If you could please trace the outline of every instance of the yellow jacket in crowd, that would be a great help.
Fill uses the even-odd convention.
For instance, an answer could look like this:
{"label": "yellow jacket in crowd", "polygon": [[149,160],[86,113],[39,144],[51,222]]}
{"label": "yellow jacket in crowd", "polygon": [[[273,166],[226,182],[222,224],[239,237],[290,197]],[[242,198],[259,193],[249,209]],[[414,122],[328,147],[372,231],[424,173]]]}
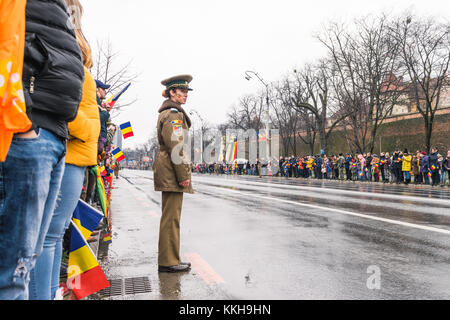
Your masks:
{"label": "yellow jacket in crowd", "polygon": [[313,165],[314,159],[312,158],[308,159],[306,162],[307,166],[305,166],[309,169],[312,168],[312,163]]}
{"label": "yellow jacket in crowd", "polygon": [[68,124],[70,137],[67,146],[66,163],[78,166],[91,166],[97,164],[97,156],[98,140],[100,132],[100,124],[99,111],[97,106],[96,93],[96,84],[88,69],[84,66],[85,78],[83,86],[83,96],[81,101],[76,119]]}
{"label": "yellow jacket in crowd", "polygon": [[406,155],[404,154],[402,158],[402,171],[407,172],[411,171],[411,166],[412,156],[410,155]]}

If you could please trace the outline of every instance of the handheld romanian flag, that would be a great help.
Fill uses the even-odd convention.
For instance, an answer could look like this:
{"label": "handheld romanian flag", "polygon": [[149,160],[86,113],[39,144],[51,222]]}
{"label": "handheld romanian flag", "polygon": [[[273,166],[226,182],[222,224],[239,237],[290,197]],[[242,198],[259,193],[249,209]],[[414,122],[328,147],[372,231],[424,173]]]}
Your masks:
{"label": "handheld romanian flag", "polygon": [[107,171],[105,167],[106,166],[102,166],[101,168],[100,166],[100,173],[102,176],[106,176],[108,172]]}
{"label": "handheld romanian flag", "polygon": [[103,239],[104,243],[108,244],[112,242],[111,237],[111,233],[109,232],[104,234],[104,238]]}
{"label": "handheld romanian flag", "polygon": [[97,165],[91,169],[91,172],[97,177],[96,182],[96,187],[97,193],[103,212],[104,216],[107,217],[107,200],[104,183],[100,174],[100,169]]}
{"label": "handheld romanian flag", "polygon": [[125,157],[123,153],[120,148],[117,148],[112,151],[111,152],[115,159],[119,162],[125,159]]}
{"label": "handheld romanian flag", "polygon": [[130,83],[122,90],[116,95],[112,96],[104,103],[107,104],[112,108],[123,93],[130,87],[131,83]]}
{"label": "handheld romanian flag", "polygon": [[120,125],[120,128],[123,135],[124,139],[126,139],[130,137],[134,136],[134,134],[131,125],[130,121]]}
{"label": "handheld romanian flag", "polygon": [[82,299],[90,295],[110,286],[110,285],[94,254],[85,240],[82,235],[76,224],[72,221],[72,229],[69,253],[67,286],[71,289],[78,300]]}
{"label": "handheld romanian flag", "polygon": [[85,239],[87,240],[95,229],[96,229],[104,216],[101,212],[87,204],[87,203],[80,199],[78,202],[77,206],[74,211],[72,219]]}
{"label": "handheld romanian flag", "polygon": [[434,172],[436,170],[436,166],[433,164],[432,163],[431,168]]}
{"label": "handheld romanian flag", "polygon": [[432,176],[431,172],[428,172],[427,174],[430,179]]}

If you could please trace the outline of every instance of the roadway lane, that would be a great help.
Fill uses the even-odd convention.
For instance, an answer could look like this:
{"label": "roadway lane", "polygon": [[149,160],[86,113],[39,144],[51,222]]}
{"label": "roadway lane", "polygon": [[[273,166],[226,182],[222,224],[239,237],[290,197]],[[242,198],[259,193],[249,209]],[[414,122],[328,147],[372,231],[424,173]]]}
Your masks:
{"label": "roadway lane", "polygon": [[[190,274],[161,276],[168,279],[177,279],[177,294],[163,295],[164,285],[155,288],[154,294],[145,298],[180,299],[387,299],[449,299],[450,276],[448,272],[450,265],[450,190],[438,188],[329,181],[295,179],[193,175],[195,195],[185,195],[181,222],[182,238],[182,255],[194,265]],[[118,228],[117,239],[111,246],[119,256],[128,254],[118,239],[125,236],[127,208],[135,207],[133,219],[139,220],[141,213],[148,221],[151,214],[152,227],[142,227],[134,233],[152,230],[153,235],[143,242],[156,242],[142,247],[155,265],[155,261],[161,194],[153,191],[152,172],[145,171],[123,170],[118,190],[113,193],[113,217],[117,216],[120,222],[112,224]],[[124,193],[135,196],[135,203],[115,205],[120,197],[126,197]],[[137,272],[155,274],[154,267]],[[111,268],[118,275],[126,269],[122,264],[120,270]],[[108,260],[106,265],[114,263],[114,257]]]}

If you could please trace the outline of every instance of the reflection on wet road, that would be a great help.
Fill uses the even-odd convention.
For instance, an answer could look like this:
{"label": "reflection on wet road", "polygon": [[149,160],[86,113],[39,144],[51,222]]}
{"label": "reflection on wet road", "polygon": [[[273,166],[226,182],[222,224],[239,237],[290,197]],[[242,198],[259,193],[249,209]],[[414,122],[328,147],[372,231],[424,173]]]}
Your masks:
{"label": "reflection on wet road", "polygon": [[450,289],[450,189],[425,187],[295,179],[194,175],[193,184],[196,194],[185,195],[181,222],[183,258],[192,262],[193,268],[190,273],[178,275],[158,274],[156,264],[161,194],[153,191],[153,174],[148,171],[123,170],[113,193],[113,242],[104,264],[111,277],[148,276],[154,288],[151,294],[122,298],[139,299],[450,299]]}

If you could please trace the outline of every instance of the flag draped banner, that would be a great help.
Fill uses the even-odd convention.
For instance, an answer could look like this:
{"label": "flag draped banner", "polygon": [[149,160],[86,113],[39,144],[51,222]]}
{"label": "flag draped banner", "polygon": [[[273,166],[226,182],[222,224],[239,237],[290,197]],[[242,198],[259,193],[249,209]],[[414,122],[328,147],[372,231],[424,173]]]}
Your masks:
{"label": "flag draped banner", "polygon": [[78,202],[77,206],[74,211],[72,219],[85,239],[87,240],[95,229],[96,229],[102,219],[103,219],[104,215],[99,211],[80,199]]}
{"label": "flag draped banner", "polygon": [[130,121],[120,125],[120,128],[123,135],[124,139],[126,139],[130,137],[134,136],[134,134],[131,125]]}
{"label": "flag draped banner", "polygon": [[222,162],[224,159],[224,155],[223,155],[225,148],[225,139],[227,139],[223,136],[222,135],[220,143],[220,147],[218,151],[217,158],[217,162]]}
{"label": "flag draped banner", "polygon": [[71,220],[72,226],[69,254],[67,286],[71,289],[78,300],[82,299],[92,294],[110,286],[110,284],[105,275],[92,251],[75,223]]}

